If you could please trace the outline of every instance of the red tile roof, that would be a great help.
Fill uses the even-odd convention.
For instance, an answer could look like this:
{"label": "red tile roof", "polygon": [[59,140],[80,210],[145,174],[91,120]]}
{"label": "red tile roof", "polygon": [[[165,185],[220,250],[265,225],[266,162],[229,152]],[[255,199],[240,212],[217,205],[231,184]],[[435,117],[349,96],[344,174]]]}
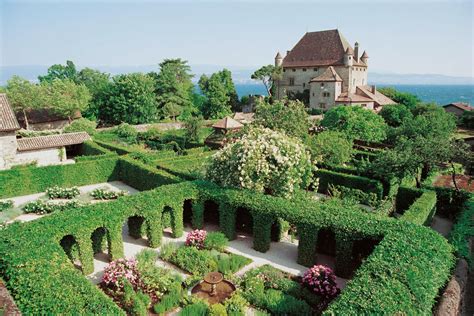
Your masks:
{"label": "red tile roof", "polygon": [[221,120],[215,123],[212,127],[222,129],[234,129],[241,128],[244,126],[241,123],[229,117],[226,117]]}
{"label": "red tile roof", "polygon": [[342,81],[341,77],[338,75],[333,66],[329,66],[321,75],[310,80],[310,82],[323,82],[338,81]]}
{"label": "red tile roof", "polygon": [[373,100],[376,104],[381,106],[391,104],[395,104],[397,103],[386,96],[375,89],[375,93],[372,92],[372,87],[370,86],[357,86],[356,89],[356,93],[369,98]]}
{"label": "red tile roof", "polygon": [[370,98],[356,94],[344,92],[343,94],[342,92],[336,100],[337,103],[352,103],[357,102],[355,103],[362,102],[372,102],[374,101]]}
{"label": "red tile roof", "polygon": [[[286,56],[283,60],[282,67],[308,67],[319,66],[340,65],[344,65],[344,55],[347,49],[353,51],[352,47],[337,29],[333,30],[330,30],[314,32],[307,32]],[[362,66],[366,66],[365,63],[354,61],[354,65]]]}
{"label": "red tile roof", "polygon": [[444,107],[453,106],[459,109],[466,111],[470,111],[474,110],[474,109],[470,104],[466,103],[458,102],[454,102],[456,103],[452,103],[442,106]]}
{"label": "red tile roof", "polygon": [[20,128],[19,124],[13,111],[8,101],[6,94],[0,94],[0,131],[2,132],[13,131],[19,130]]}
{"label": "red tile roof", "polygon": [[56,148],[65,146],[72,145],[80,144],[86,141],[91,139],[89,135],[85,132],[78,132],[74,133],[69,133],[52,135],[26,138],[21,138],[17,140],[18,145],[17,150],[20,151],[25,151],[41,149],[52,148]]}

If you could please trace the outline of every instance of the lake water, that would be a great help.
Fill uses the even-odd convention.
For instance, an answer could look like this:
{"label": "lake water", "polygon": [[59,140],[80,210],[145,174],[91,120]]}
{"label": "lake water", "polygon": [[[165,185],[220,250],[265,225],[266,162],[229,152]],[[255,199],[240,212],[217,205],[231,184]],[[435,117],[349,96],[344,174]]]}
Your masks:
{"label": "lake water", "polygon": [[[454,102],[465,102],[474,105],[474,85],[376,85],[379,87],[389,86],[403,92],[408,92],[417,95],[423,102],[434,102],[440,105],[448,104]],[[255,94],[266,95],[266,91],[263,85],[257,84],[235,84],[239,97],[250,94]]]}

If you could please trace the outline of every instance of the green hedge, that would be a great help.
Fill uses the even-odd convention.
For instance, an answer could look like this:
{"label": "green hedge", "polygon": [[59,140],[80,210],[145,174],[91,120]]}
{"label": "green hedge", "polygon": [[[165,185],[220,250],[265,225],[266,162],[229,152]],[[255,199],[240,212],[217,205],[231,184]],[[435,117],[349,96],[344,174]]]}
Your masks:
{"label": "green hedge", "polygon": [[455,247],[456,254],[459,258],[463,258],[467,260],[471,266],[474,262],[473,254],[471,254],[469,243],[469,239],[474,237],[474,198],[471,194],[471,198],[465,202],[464,206],[454,225],[452,230],[449,236],[449,241]]}
{"label": "green hedge", "polygon": [[118,156],[116,155],[118,154],[107,149],[92,141],[87,141],[80,145],[80,153],[79,151],[80,156],[76,156],[75,159],[76,162],[80,162],[85,161],[94,160],[112,157]]}
{"label": "green hedge", "polygon": [[[121,157],[117,165],[117,159],[105,159],[57,167],[71,167],[72,175],[67,174],[67,185],[78,185],[90,180],[84,168],[108,166],[112,175],[139,189],[156,189],[131,196],[122,197],[115,201],[87,206],[61,213],[56,213],[32,222],[10,225],[0,232],[0,273],[24,314],[117,314],[121,311],[103,294],[75,270],[59,243],[64,236],[72,235],[77,242],[83,273],[88,274],[93,270],[93,254],[99,241],[91,242],[91,235],[97,228],[105,227],[107,231],[108,249],[113,259],[123,256],[122,225],[128,222],[135,237],[146,234],[151,247],[157,247],[161,240],[163,211],[171,209],[170,222],[175,238],[183,234],[183,205],[186,200],[192,200],[193,224],[200,225],[207,211],[204,202],[211,200],[218,204],[219,227],[230,239],[235,236],[236,225],[243,209],[248,209],[252,218],[254,249],[264,252],[271,246],[272,227],[282,220],[297,226],[299,238],[298,262],[311,267],[315,262],[318,231],[332,230],[336,237],[336,274],[349,277],[353,269],[353,246],[357,241],[376,240],[378,244],[337,299],[330,306],[328,312],[344,315],[375,314],[429,314],[439,290],[448,279],[453,263],[452,248],[444,238],[428,228],[405,221],[367,213],[334,199],[322,202],[312,200],[302,195],[291,200],[259,194],[247,190],[225,189],[204,181],[186,182],[163,186],[168,181],[181,181],[160,174],[158,170],[127,157]],[[358,185],[372,184],[380,195],[382,185],[365,178],[352,181]],[[41,171],[37,174],[43,184],[49,178],[50,174]],[[45,168],[31,168],[30,173]],[[14,184],[10,178],[7,188]]]}
{"label": "green hedge", "polygon": [[396,210],[398,213],[403,214],[416,200],[418,198],[423,194],[423,191],[419,189],[407,187],[400,187],[398,191],[398,193],[396,197]]}
{"label": "green hedge", "polygon": [[109,158],[79,162],[74,164],[60,165],[56,165],[41,167],[31,167],[19,168],[2,171],[0,171],[0,181],[1,185],[0,192],[0,198],[4,198],[24,195],[46,191],[47,188],[55,185],[64,187],[77,186],[119,180],[119,172],[117,166],[118,157],[109,157]]}
{"label": "green hedge", "polygon": [[375,193],[380,200],[384,195],[384,191],[383,184],[379,181],[360,176],[349,174],[341,173],[328,170],[320,169],[316,171],[315,176],[319,179],[319,183],[318,192],[325,194],[327,193],[330,184],[335,185],[344,186],[350,188],[362,190],[362,191]]}
{"label": "green hedge", "polygon": [[120,155],[124,155],[137,151],[136,149],[131,149],[126,146],[113,143],[107,142],[97,139],[94,138],[94,142],[107,149],[115,152]]}
{"label": "green hedge", "polygon": [[436,193],[432,191],[425,191],[420,195],[408,209],[403,214],[399,219],[421,225],[429,225],[432,219],[435,214],[436,208]]}

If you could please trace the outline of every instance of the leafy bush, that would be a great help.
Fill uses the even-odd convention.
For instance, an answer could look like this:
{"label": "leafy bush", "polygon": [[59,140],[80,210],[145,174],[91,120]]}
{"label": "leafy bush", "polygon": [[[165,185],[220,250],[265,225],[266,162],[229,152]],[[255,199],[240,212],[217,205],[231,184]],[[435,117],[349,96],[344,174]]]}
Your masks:
{"label": "leafy bush", "polygon": [[336,131],[324,131],[308,138],[307,144],[310,150],[314,160],[326,165],[333,165],[335,166],[344,164],[350,161],[353,150],[353,142],[347,138],[344,133]]}
{"label": "leafy bush", "polygon": [[64,188],[57,186],[52,186],[54,187],[47,188],[46,191],[46,195],[51,199],[72,199],[80,195],[80,190],[76,187],[68,188]]}
{"label": "leafy bush", "polygon": [[207,316],[209,308],[208,307],[204,302],[198,302],[187,306],[183,308],[180,314],[182,316]]}
{"label": "leafy bush", "polygon": [[235,291],[231,297],[224,301],[224,305],[228,314],[231,315],[244,315],[245,312],[248,305],[249,305],[247,301],[241,294],[239,291]]}
{"label": "leafy bush", "polygon": [[207,178],[223,186],[230,186],[254,190],[258,192],[287,197],[291,197],[298,188],[306,189],[311,183],[313,168],[310,157],[305,147],[299,140],[286,136],[285,134],[262,128],[254,128],[240,139],[230,144],[212,156],[211,162],[207,169]]}
{"label": "leafy bush", "polygon": [[469,248],[469,239],[474,236],[474,198],[470,197],[472,198],[466,201],[460,215],[457,219],[449,236],[450,243],[454,246],[456,253],[459,258],[463,258],[467,260],[472,267],[473,262],[474,263],[472,255]]}
{"label": "leafy bush", "polygon": [[329,184],[329,193],[331,196],[340,198],[355,202],[356,203],[365,204],[372,207],[376,207],[380,205],[380,201],[376,193],[370,192],[366,192],[362,190],[350,188],[344,186],[334,185]]}
{"label": "leafy bush", "polygon": [[209,232],[211,233],[207,233],[207,234],[204,241],[204,248],[211,250],[214,249],[220,251],[224,251],[226,248],[228,244],[228,240],[226,236],[223,233],[219,232]]}
{"label": "leafy bush", "polygon": [[128,194],[128,192],[123,190],[119,191],[110,191],[98,188],[98,189],[93,190],[90,194],[94,199],[101,200],[109,200],[116,199],[119,197],[124,196]]}
{"label": "leafy bush", "polygon": [[25,213],[34,213],[40,215],[48,214],[55,212],[60,212],[77,208],[83,205],[76,200],[58,203],[54,203],[42,200],[35,200],[37,201],[32,201],[28,203],[22,208]]}
{"label": "leafy bush", "polygon": [[228,254],[220,253],[214,257],[217,264],[217,268],[219,272],[223,273],[225,275],[229,275],[238,271],[243,267],[251,262],[251,260],[245,257],[233,254]]}
{"label": "leafy bush", "polygon": [[336,277],[333,271],[328,267],[321,265],[315,265],[306,271],[303,276],[302,282],[314,292],[319,295],[325,298],[332,298],[336,296],[339,292],[336,282]]}
{"label": "leafy bush", "polygon": [[124,285],[126,284],[125,280],[128,281],[135,289],[139,283],[139,275],[137,267],[137,259],[127,259],[121,258],[116,260],[109,263],[104,270],[104,273],[102,277],[102,282],[108,287],[118,290],[123,289]]}
{"label": "leafy bush", "polygon": [[13,201],[11,200],[3,200],[5,201],[0,201],[0,212],[7,210],[13,207],[14,205]]}
{"label": "leafy bush", "polygon": [[181,247],[177,249],[177,250],[171,260],[171,262],[175,264],[184,270],[189,272],[193,274],[203,275],[209,272],[215,271],[217,268],[217,264],[213,259],[208,252],[202,251],[194,247]]}
{"label": "leafy bush", "polygon": [[162,260],[167,261],[171,261],[172,258],[175,252],[177,251],[178,247],[176,244],[172,243],[167,243],[161,246],[159,256]]}
{"label": "leafy bush", "polygon": [[164,314],[177,307],[178,307],[182,296],[182,293],[178,291],[173,291],[168,294],[164,295],[161,299],[159,303],[155,304],[153,307],[154,312],[158,314]]}
{"label": "leafy bush", "polygon": [[203,230],[193,230],[186,235],[186,239],[185,244],[186,246],[195,247],[199,249],[203,249],[204,248],[204,244],[207,234],[207,232]]}
{"label": "leafy bush", "polygon": [[209,311],[209,316],[227,316],[227,312],[225,306],[219,303],[218,303],[210,306]]}
{"label": "leafy bush", "polygon": [[147,308],[151,301],[149,297],[145,294],[141,292],[136,293],[132,284],[125,278],[123,287],[124,293],[122,299],[122,304],[124,308],[130,315],[135,316],[148,316]]}
{"label": "leafy bush", "polygon": [[137,130],[132,126],[127,123],[121,123],[121,124],[114,128],[113,132],[122,140],[127,143],[132,144],[136,143],[138,134]]}
{"label": "leafy bush", "polygon": [[90,135],[94,135],[95,131],[97,125],[96,122],[83,118],[82,118],[75,120],[70,124],[64,128],[64,132],[66,133],[79,132],[86,132]]}

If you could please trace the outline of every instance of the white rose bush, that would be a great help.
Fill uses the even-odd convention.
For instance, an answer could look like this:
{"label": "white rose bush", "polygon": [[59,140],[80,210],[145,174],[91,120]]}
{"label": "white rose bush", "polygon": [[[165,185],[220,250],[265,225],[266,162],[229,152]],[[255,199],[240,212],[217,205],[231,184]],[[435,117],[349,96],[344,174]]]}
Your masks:
{"label": "white rose bush", "polygon": [[206,173],[207,179],[223,186],[239,187],[277,196],[291,197],[297,188],[305,189],[311,184],[316,165],[311,161],[311,157],[305,146],[299,139],[290,137],[283,133],[259,127],[251,129],[238,140],[228,145],[213,155]]}

